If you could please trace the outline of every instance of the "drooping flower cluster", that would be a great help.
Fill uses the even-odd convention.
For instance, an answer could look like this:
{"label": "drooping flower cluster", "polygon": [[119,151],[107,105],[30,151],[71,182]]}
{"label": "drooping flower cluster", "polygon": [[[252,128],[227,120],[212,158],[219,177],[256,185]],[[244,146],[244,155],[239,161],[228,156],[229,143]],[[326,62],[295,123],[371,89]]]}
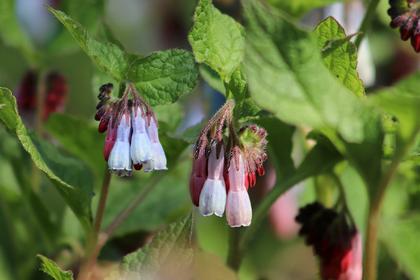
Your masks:
{"label": "drooping flower cluster", "polygon": [[314,252],[320,259],[320,273],[323,280],[362,280],[362,242],[361,237],[352,221],[347,221],[349,213],[345,210],[339,213],[332,209],[328,209],[319,203],[315,202],[300,209],[295,221],[303,225],[298,235],[305,237],[306,244],[313,247]]}
{"label": "drooping flower cluster", "polygon": [[[63,112],[66,102],[66,98],[68,91],[67,82],[65,77],[56,72],[50,72],[46,77],[45,81],[46,87],[45,97],[43,106],[42,117],[44,121],[48,118],[51,113],[56,112]],[[35,72],[30,70],[25,73],[22,79],[21,84],[17,92],[17,104],[22,113],[30,112],[37,108],[38,74]]]}
{"label": "drooping flower cluster", "polygon": [[207,124],[200,134],[194,148],[193,163],[190,181],[190,193],[193,204],[198,207],[203,216],[208,216],[214,214],[221,217],[226,209],[226,215],[229,225],[233,227],[249,226],[252,218],[252,208],[247,190],[249,186],[254,186],[256,181],[256,174],[262,176],[264,173],[263,162],[267,157],[264,150],[267,143],[265,130],[255,125],[245,126],[236,131],[232,111],[235,105],[233,100],[229,100]]}
{"label": "drooping flower cluster", "polygon": [[396,28],[400,27],[401,39],[405,41],[411,38],[411,44],[416,52],[420,52],[420,22],[418,14],[419,14],[420,4],[418,0],[389,0],[390,8],[388,9],[388,13],[391,17],[392,20],[390,24],[391,28]]}
{"label": "drooping flower cluster", "polygon": [[[154,170],[167,170],[166,166],[167,162],[164,150],[159,140],[157,120],[149,105],[142,99],[132,84],[128,85],[123,97],[120,99],[112,96],[112,91],[113,85],[109,83],[102,86],[98,97],[100,101],[96,108],[98,110],[95,116],[95,120],[100,121],[98,129],[99,133],[107,132],[104,149],[104,157],[108,164],[110,172],[122,176],[131,176],[133,165],[135,170],[140,170],[143,168],[146,172]],[[134,95],[134,99],[129,99],[130,93]]]}

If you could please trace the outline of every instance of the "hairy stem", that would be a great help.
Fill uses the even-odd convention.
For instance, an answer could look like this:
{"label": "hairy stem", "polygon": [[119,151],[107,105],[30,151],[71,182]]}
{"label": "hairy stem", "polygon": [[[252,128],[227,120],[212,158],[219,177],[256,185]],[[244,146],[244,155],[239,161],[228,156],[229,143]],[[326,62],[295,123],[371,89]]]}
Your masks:
{"label": "hairy stem", "polygon": [[367,11],[360,27],[358,31],[359,34],[356,39],[355,44],[357,48],[358,50],[360,46],[360,45],[364,38],[368,30],[371,25],[375,12],[380,1],[381,0],[371,0],[368,6]]}
{"label": "hairy stem", "polygon": [[239,228],[230,228],[229,247],[229,252],[227,262],[228,266],[232,268],[233,270],[238,271],[241,262],[239,258],[238,252],[239,246]]}
{"label": "hairy stem", "polygon": [[98,206],[94,223],[94,232],[97,237],[99,234],[105,210],[107,197],[108,195],[109,188],[111,177],[111,175],[108,170],[108,166],[106,164],[102,184],[100,199]]}

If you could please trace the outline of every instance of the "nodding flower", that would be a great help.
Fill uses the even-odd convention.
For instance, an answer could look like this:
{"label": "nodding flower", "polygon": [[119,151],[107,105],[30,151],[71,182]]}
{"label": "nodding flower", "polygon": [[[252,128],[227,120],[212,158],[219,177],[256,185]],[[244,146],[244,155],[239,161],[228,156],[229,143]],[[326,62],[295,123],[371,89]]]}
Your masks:
{"label": "nodding flower", "polygon": [[296,217],[296,221],[303,225],[298,235],[305,236],[306,244],[313,247],[314,253],[320,258],[320,274],[323,280],[362,280],[362,244],[361,237],[346,207],[340,213],[332,209],[325,208],[322,204],[315,202],[300,209],[299,213]]}
{"label": "nodding flower", "polygon": [[[156,117],[150,107],[140,96],[132,84],[128,84],[121,100],[112,96],[113,85],[109,83],[100,87],[100,94],[97,96],[100,101],[96,108],[95,120],[100,121],[98,131],[102,133],[108,130],[105,140],[104,153],[104,159],[108,162],[110,173],[114,173],[120,176],[131,176],[133,166],[135,170],[141,170],[144,166],[144,171],[159,170],[167,170],[167,162],[164,150],[159,140],[158,127]],[[129,99],[130,93],[134,95],[134,100]]]}
{"label": "nodding flower", "polygon": [[190,179],[190,193],[193,204],[198,207],[203,216],[217,215],[221,217],[226,209],[226,217],[230,227],[249,226],[252,218],[252,208],[247,190],[249,186],[255,185],[256,174],[263,175],[264,171],[262,164],[267,157],[264,151],[267,142],[265,138],[266,134],[264,130],[254,125],[234,129],[240,125],[233,120],[233,109],[235,105],[234,100],[228,100],[225,104],[206,125],[198,137],[194,148],[193,163]]}

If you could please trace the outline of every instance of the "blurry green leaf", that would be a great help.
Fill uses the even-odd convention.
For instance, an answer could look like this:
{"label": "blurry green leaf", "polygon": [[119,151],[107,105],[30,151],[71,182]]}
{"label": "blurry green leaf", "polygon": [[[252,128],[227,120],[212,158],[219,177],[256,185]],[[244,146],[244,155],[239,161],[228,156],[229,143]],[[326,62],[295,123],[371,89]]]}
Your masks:
{"label": "blurry green leaf", "polygon": [[380,237],[385,244],[389,251],[389,252],[396,262],[408,275],[412,279],[420,279],[420,268],[418,264],[420,261],[420,245],[418,241],[418,237],[420,234],[420,217],[418,216],[413,216],[402,219],[387,219],[381,222],[381,226]]}
{"label": "blurry green leaf", "polygon": [[[90,34],[96,34],[100,20],[99,19],[103,16],[105,7],[105,0],[73,0],[71,1],[62,1],[59,6],[60,10],[67,14],[71,15],[73,20],[83,25],[86,30],[89,30]],[[62,26],[51,42],[48,44],[47,49],[48,54],[53,55],[57,55],[71,52],[78,49],[78,45],[64,26]]]}
{"label": "blurry green leaf", "polygon": [[175,102],[175,104],[159,106],[152,108],[152,109],[155,114],[159,124],[159,131],[162,132],[167,132],[169,133],[175,131],[175,130],[179,125],[181,121],[183,116],[183,112],[179,104]]}
{"label": "blurry green leaf", "polygon": [[194,250],[194,279],[201,280],[234,280],[239,278],[234,271],[228,267],[226,265],[217,255],[199,250]]}
{"label": "blurry green leaf", "polygon": [[96,174],[96,176],[101,176],[103,173],[105,162],[103,155],[104,134],[100,134],[95,126],[83,120],[75,118],[71,116],[63,114],[51,114],[45,125],[46,130],[56,139],[58,140],[63,147],[74,155],[86,162]]}
{"label": "blurry green leaf", "polygon": [[268,131],[267,138],[268,142],[267,147],[270,159],[273,161],[278,179],[285,178],[289,176],[295,172],[295,165],[293,160],[291,156],[292,152],[293,146],[292,138],[295,131],[295,127],[289,126],[283,123],[279,120],[275,118],[263,118],[254,122],[259,125]]}
{"label": "blurry green leaf", "polygon": [[35,134],[27,131],[18,114],[16,101],[9,90],[4,88],[0,88],[0,102],[8,104],[12,106],[6,110],[0,110],[0,119],[5,122],[9,130],[15,132],[23,147],[30,155],[33,161],[38,168],[43,171],[52,182],[58,191],[63,197],[78,218],[84,229],[88,234],[91,230],[91,209],[90,207],[92,191],[92,183],[89,171],[85,167],[82,163],[74,159],[64,157],[59,153],[57,148],[53,144],[41,139]]}
{"label": "blurry green leaf", "polygon": [[204,120],[202,122],[190,127],[185,130],[181,137],[182,139],[190,144],[195,144],[197,138],[207,122],[208,121]]}
{"label": "blurry green leaf", "polygon": [[199,63],[205,63],[218,72],[224,82],[228,83],[233,72],[243,60],[244,50],[244,28],[232,18],[223,14],[213,6],[211,0],[201,0],[197,6],[194,18],[195,23],[189,34],[188,38],[193,50],[195,58]]}
{"label": "blurry green leaf", "polygon": [[310,33],[303,31],[286,20],[281,15],[266,9],[259,2],[248,2],[244,4],[247,27],[247,46],[245,54],[245,67],[251,96],[259,107],[273,113],[284,122],[291,124],[304,124],[317,128],[333,128],[338,131],[345,140],[351,142],[361,142],[364,138],[363,120],[360,116],[364,109],[362,102],[336,79],[325,66],[322,60],[321,54],[317,48],[316,38]]}
{"label": "blurry green leaf", "polygon": [[246,98],[243,102],[239,103],[236,104],[234,109],[235,113],[239,115],[239,121],[241,122],[245,122],[250,120],[251,119],[257,119],[271,115],[271,114],[265,111],[260,109],[254,102],[251,98]]}
{"label": "blurry green leaf", "polygon": [[218,73],[209,66],[205,64],[200,64],[199,67],[199,71],[202,78],[212,87],[221,93],[225,94],[225,88]]}
{"label": "blurry green leaf", "polygon": [[127,71],[129,66],[127,57],[125,55],[124,51],[117,46],[108,42],[99,42],[88,36],[88,31],[79,23],[73,20],[64,13],[56,10],[50,7],[46,6],[64,25],[83,49],[98,65],[98,66],[110,76],[120,82],[125,82]]}
{"label": "blurry green leaf", "polygon": [[152,279],[161,278],[182,279],[182,271],[192,262],[193,252],[191,247],[192,221],[192,212],[171,225],[163,231],[157,234],[151,243],[145,246],[141,249],[124,257],[121,267],[122,272],[126,279]]}
{"label": "blurry green leaf", "polygon": [[33,55],[34,49],[31,41],[21,28],[16,15],[15,2],[14,0],[2,0],[0,3],[0,35],[5,44],[15,47],[19,48],[28,58]]}
{"label": "blurry green leaf", "polygon": [[56,280],[73,280],[73,273],[70,271],[64,271],[59,268],[55,262],[41,255],[38,255],[41,261],[41,266],[40,270],[44,271],[46,273]]}
{"label": "blurry green leaf", "polygon": [[[146,174],[137,174],[139,178],[134,177],[130,183],[125,180],[113,180],[110,187],[106,211],[103,224],[108,225],[132,198],[152,184],[156,184],[141,204],[135,210],[131,216],[120,226],[113,236],[117,237],[140,231],[154,232],[158,231],[180,217],[191,211],[192,206],[187,186],[185,182],[188,182],[189,174],[191,166],[191,159],[180,162],[178,160],[177,164],[168,170],[153,174],[150,178],[144,178]],[[122,181],[127,183],[122,184]]]}
{"label": "blurry green leaf", "polygon": [[295,0],[291,1],[275,0],[267,0],[267,2],[273,6],[285,11],[286,12],[291,15],[298,18],[302,17],[306,14],[313,9],[329,5],[336,2],[347,2],[352,0]]}
{"label": "blurry green leaf", "polygon": [[357,57],[356,48],[354,44],[350,42],[351,36],[347,37],[343,28],[333,17],[329,17],[318,25],[314,31],[318,38],[318,48],[322,50],[323,59],[327,66],[331,71],[345,86],[359,97],[364,98],[365,95],[363,83],[360,79],[356,70],[357,64]]}
{"label": "blurry green leaf", "polygon": [[178,100],[181,95],[190,91],[194,88],[198,79],[198,71],[193,57],[191,53],[183,50],[170,50],[162,52],[156,52],[146,57],[137,60],[131,64],[128,74],[129,81],[132,82],[143,98],[152,106],[174,103]]}

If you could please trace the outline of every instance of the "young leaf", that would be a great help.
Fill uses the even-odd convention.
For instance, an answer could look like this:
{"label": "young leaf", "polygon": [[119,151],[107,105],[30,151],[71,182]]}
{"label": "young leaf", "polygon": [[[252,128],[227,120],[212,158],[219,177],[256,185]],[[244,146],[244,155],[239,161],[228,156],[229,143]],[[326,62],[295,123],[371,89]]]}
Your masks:
{"label": "young leaf", "polygon": [[64,148],[88,164],[95,172],[97,176],[102,176],[105,163],[103,156],[103,144],[105,135],[98,133],[97,128],[86,121],[63,114],[51,114],[45,125],[46,130],[56,139],[57,139]]}
{"label": "young leaf", "polygon": [[43,171],[52,182],[58,191],[63,197],[78,218],[84,229],[89,234],[91,230],[91,209],[90,207],[92,191],[92,182],[89,172],[82,163],[74,159],[67,158],[59,154],[58,150],[55,146],[48,142],[39,138],[33,133],[28,132],[21,119],[18,114],[16,101],[9,89],[0,88],[0,102],[5,103],[7,108],[0,110],[0,120],[5,123],[9,131],[16,135],[23,147],[30,155],[33,161],[38,168]]}
{"label": "young leaf", "polygon": [[360,79],[356,70],[357,64],[357,58],[356,47],[350,40],[352,36],[347,36],[344,30],[338,22],[333,17],[329,17],[318,25],[314,31],[318,38],[318,48],[322,50],[323,59],[328,68],[345,86],[359,97],[365,99],[365,95],[363,83]]}
{"label": "young leaf", "polygon": [[134,85],[137,91],[139,92],[149,105],[153,106],[173,103],[177,101],[181,95],[190,91],[194,88],[198,79],[198,73],[197,66],[191,53],[183,50],[170,50],[162,52],[156,52],[146,57],[137,60],[132,63],[128,72],[128,78]]}
{"label": "young leaf", "polygon": [[133,253],[126,256],[123,260],[121,267],[122,273],[126,279],[155,279],[163,276],[163,278],[169,278],[179,277],[184,269],[191,264],[193,256],[191,245],[192,223],[192,212],[171,225],[166,229],[156,235],[152,242],[141,249]]}
{"label": "young leaf", "polygon": [[293,16],[298,18],[302,17],[306,14],[313,9],[329,5],[336,2],[346,2],[352,0],[295,0],[291,1],[275,0],[267,0],[267,2],[273,6],[283,10],[289,14]]}
{"label": "young leaf", "polygon": [[228,83],[233,72],[243,60],[244,50],[244,28],[232,18],[223,14],[212,5],[212,0],[200,0],[196,9],[194,17],[195,23],[189,34],[188,38],[193,50],[195,58],[199,63],[205,63],[218,72],[224,82]]}
{"label": "young leaf", "polygon": [[284,122],[291,124],[304,124],[317,128],[329,127],[338,131],[344,139],[350,142],[362,142],[364,137],[363,121],[360,115],[364,109],[362,102],[358,99],[334,77],[324,65],[314,37],[311,33],[305,32],[286,20],[279,14],[269,10],[260,3],[255,1],[248,1],[244,4],[247,27],[247,45],[245,55],[245,67],[251,96],[259,107],[273,113]]}
{"label": "young leaf", "polygon": [[236,102],[242,102],[247,98],[249,98],[247,83],[244,70],[243,63],[241,63],[234,71],[232,75],[231,79],[227,85],[227,87],[232,93],[234,97]]}
{"label": "young leaf", "polygon": [[38,255],[38,259],[39,257],[41,261],[41,266],[40,270],[41,270],[49,275],[56,280],[73,280],[73,273],[70,271],[64,271],[59,268],[55,262],[41,255]]}
{"label": "young leaf", "polygon": [[63,24],[82,48],[86,52],[90,58],[96,62],[100,68],[113,78],[120,82],[125,82],[127,71],[129,66],[127,57],[125,55],[124,51],[117,46],[108,42],[99,42],[89,36],[87,30],[79,23],[73,20],[64,13],[47,6],[46,6]]}

